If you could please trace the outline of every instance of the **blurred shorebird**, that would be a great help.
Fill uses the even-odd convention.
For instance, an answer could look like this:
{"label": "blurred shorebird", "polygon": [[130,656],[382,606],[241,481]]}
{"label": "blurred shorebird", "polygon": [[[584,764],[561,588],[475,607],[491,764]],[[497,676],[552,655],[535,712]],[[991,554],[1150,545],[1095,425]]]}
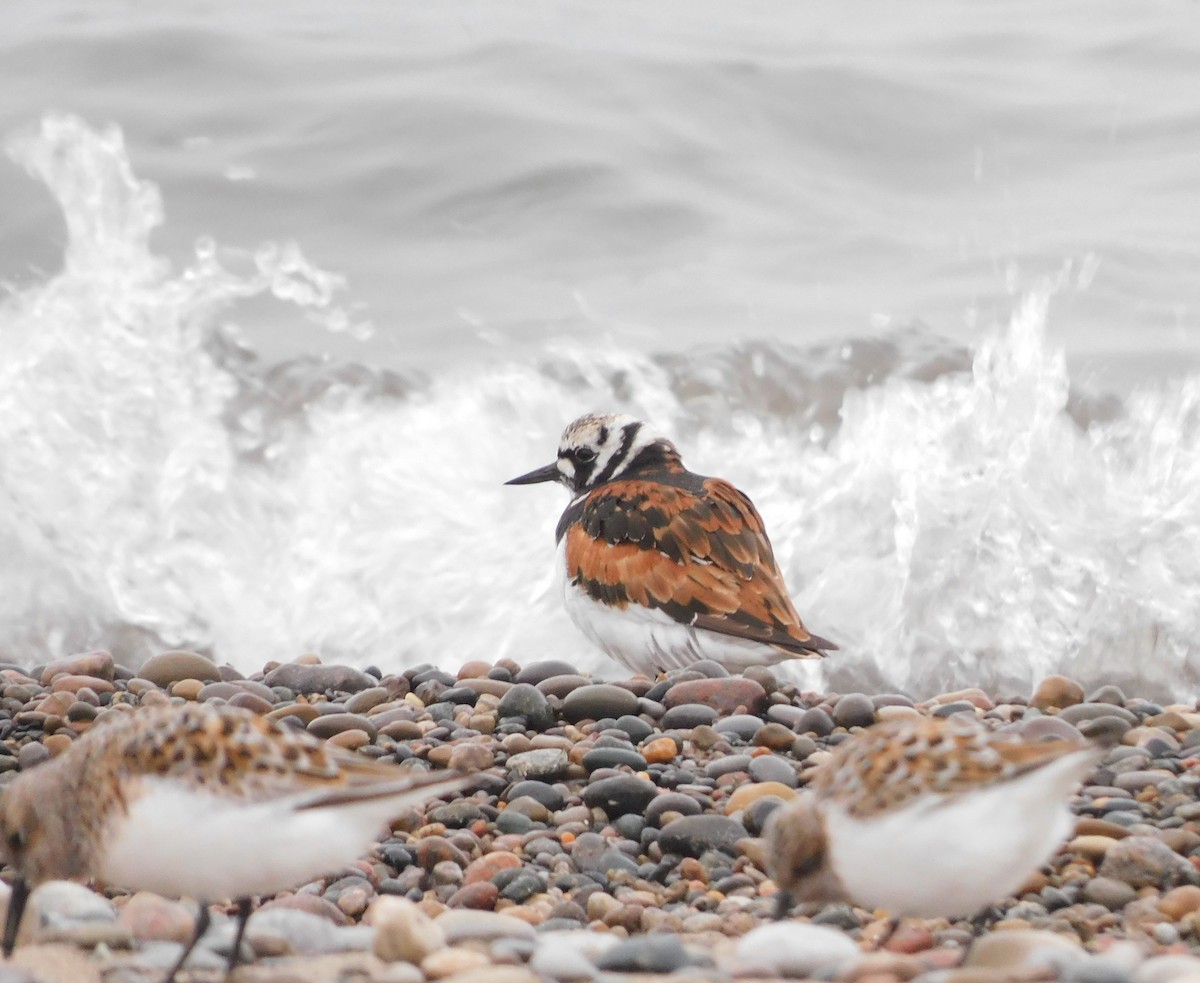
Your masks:
{"label": "blurred shorebird", "polygon": [[587,637],[612,658],[634,672],[652,674],[710,658],[734,670],[791,659],[817,658],[837,645],[807,632],[790,599],[760,516],[749,499],[726,481],[688,472],[672,442],[646,424],[626,415],[586,415],[572,422],[563,433],[555,462],[506,482],[515,485],[558,481],[573,495],[557,526],[558,564],[568,614]]}
{"label": "blurred shorebird", "polygon": [[881,908],[893,917],[967,917],[1012,894],[1032,872],[1048,861],[1073,828],[1068,798],[1103,756],[1114,735],[1032,742],[1012,731],[991,731],[974,718],[960,714],[944,718],[902,718],[874,725],[845,740],[816,772],[806,791],[771,814],[765,836],[767,869],[779,888],[777,917],[785,917],[794,902],[848,902],[869,909]]}
{"label": "blurred shorebird", "polygon": [[200,903],[194,935],[165,980],[170,983],[209,925],[209,901],[236,900],[238,925],[227,970],[235,968],[253,896],[273,894],[334,870],[364,855],[388,821],[407,807],[474,784],[472,776],[443,772],[408,772],[335,747],[288,726],[229,705],[193,704],[147,708],[92,728],[61,755],[19,776],[0,797],[0,849],[15,872],[3,939],[3,954],[11,956],[28,893],[38,884],[51,879],[96,880],[122,888],[191,897]]}

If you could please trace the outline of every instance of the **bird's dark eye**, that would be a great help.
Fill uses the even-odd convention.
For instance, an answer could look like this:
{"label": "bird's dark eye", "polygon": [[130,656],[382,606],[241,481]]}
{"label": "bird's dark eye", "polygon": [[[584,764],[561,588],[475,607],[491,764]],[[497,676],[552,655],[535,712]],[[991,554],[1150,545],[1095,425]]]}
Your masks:
{"label": "bird's dark eye", "polygon": [[574,455],[577,461],[584,463],[590,462],[596,458],[596,452],[592,448],[584,446],[576,449]]}

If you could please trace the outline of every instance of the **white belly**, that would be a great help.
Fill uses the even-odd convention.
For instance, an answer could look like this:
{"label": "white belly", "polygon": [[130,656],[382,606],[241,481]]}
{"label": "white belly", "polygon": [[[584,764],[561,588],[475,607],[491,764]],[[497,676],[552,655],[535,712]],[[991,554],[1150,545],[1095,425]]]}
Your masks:
{"label": "white belly", "polygon": [[358,806],[293,811],[290,799],[248,805],[189,789],[177,780],[147,778],[143,794],[130,803],[128,815],[117,818],[108,833],[104,859],[97,873],[101,880],[113,886],[209,901],[273,894],[331,872],[368,851],[396,806],[380,800]]}
{"label": "white belly", "polygon": [[1094,763],[1094,752],[1089,749],[1007,782],[979,791],[947,799],[929,795],[892,814],[856,819],[828,802],[825,808],[830,856],[847,894],[862,907],[885,909],[892,916],[965,917],[1013,894],[1031,873],[1048,861],[1071,830],[1073,820],[1065,799]]}
{"label": "white belly", "polygon": [[654,676],[658,671],[680,668],[701,660],[714,660],[735,671],[741,671],[751,666],[775,663],[792,658],[787,652],[771,646],[681,624],[660,610],[629,604],[620,610],[596,601],[566,578],[565,538],[560,541],[556,560],[566,609],[573,622],[589,639],[609,656],[632,671]]}

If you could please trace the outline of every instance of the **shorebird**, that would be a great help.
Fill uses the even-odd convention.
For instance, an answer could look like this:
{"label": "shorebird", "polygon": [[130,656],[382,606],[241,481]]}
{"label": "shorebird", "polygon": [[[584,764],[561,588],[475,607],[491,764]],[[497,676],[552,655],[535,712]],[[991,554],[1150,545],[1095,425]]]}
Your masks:
{"label": "shorebird", "polygon": [[966,917],[1013,893],[1032,872],[1047,861],[1073,828],[1067,798],[1104,755],[1113,735],[1031,742],[1013,731],[991,731],[972,717],[958,714],[945,718],[901,718],[874,725],[845,740],[817,772],[804,793],[773,812],[765,835],[768,872],[779,887],[777,917],[785,917],[794,902],[849,902],[868,909],[882,908],[893,917]]}
{"label": "shorebird", "polygon": [[192,704],[146,708],[95,726],[59,756],[19,776],[0,797],[0,847],[15,873],[1,948],[11,956],[28,893],[38,884],[51,879],[96,880],[122,888],[191,897],[200,903],[193,936],[165,980],[171,982],[209,925],[209,901],[232,900],[237,902],[237,929],[227,971],[235,967],[254,895],[270,895],[336,869],[366,853],[386,822],[409,806],[468,787],[475,779],[458,773],[408,772],[326,744],[303,731],[228,705]]}
{"label": "shorebird", "polygon": [[564,430],[555,462],[506,482],[515,485],[558,481],[573,495],[557,526],[557,564],[568,614],[585,635],[608,655],[632,671],[651,674],[709,658],[737,670],[760,664],[819,657],[837,645],[807,632],[790,599],[762,521],[749,498],[725,480],[694,474],[686,469],[673,442],[650,426],[627,415],[583,415]]}

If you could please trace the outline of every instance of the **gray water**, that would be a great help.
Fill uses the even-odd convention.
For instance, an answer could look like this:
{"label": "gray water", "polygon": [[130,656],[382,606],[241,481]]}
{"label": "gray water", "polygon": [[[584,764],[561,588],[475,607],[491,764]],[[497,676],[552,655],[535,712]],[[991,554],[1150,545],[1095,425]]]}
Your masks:
{"label": "gray water", "polygon": [[549,459],[562,424],[584,409],[628,409],[674,433],[689,465],[734,479],[761,506],[805,621],[844,646],[825,683],[925,690],[964,683],[1023,688],[1048,670],[1188,694],[1200,672],[1196,400],[1200,107],[1196,6],[1179,3],[606,3],[13,4],[1,44],[0,276],[11,288],[0,314],[0,633],[0,648],[25,661],[99,644],[132,661],[159,645],[191,645],[248,668],[310,648],[364,665],[559,655],[601,668],[549,589],[552,529],[562,502],[553,490],[502,489],[502,480]]}

